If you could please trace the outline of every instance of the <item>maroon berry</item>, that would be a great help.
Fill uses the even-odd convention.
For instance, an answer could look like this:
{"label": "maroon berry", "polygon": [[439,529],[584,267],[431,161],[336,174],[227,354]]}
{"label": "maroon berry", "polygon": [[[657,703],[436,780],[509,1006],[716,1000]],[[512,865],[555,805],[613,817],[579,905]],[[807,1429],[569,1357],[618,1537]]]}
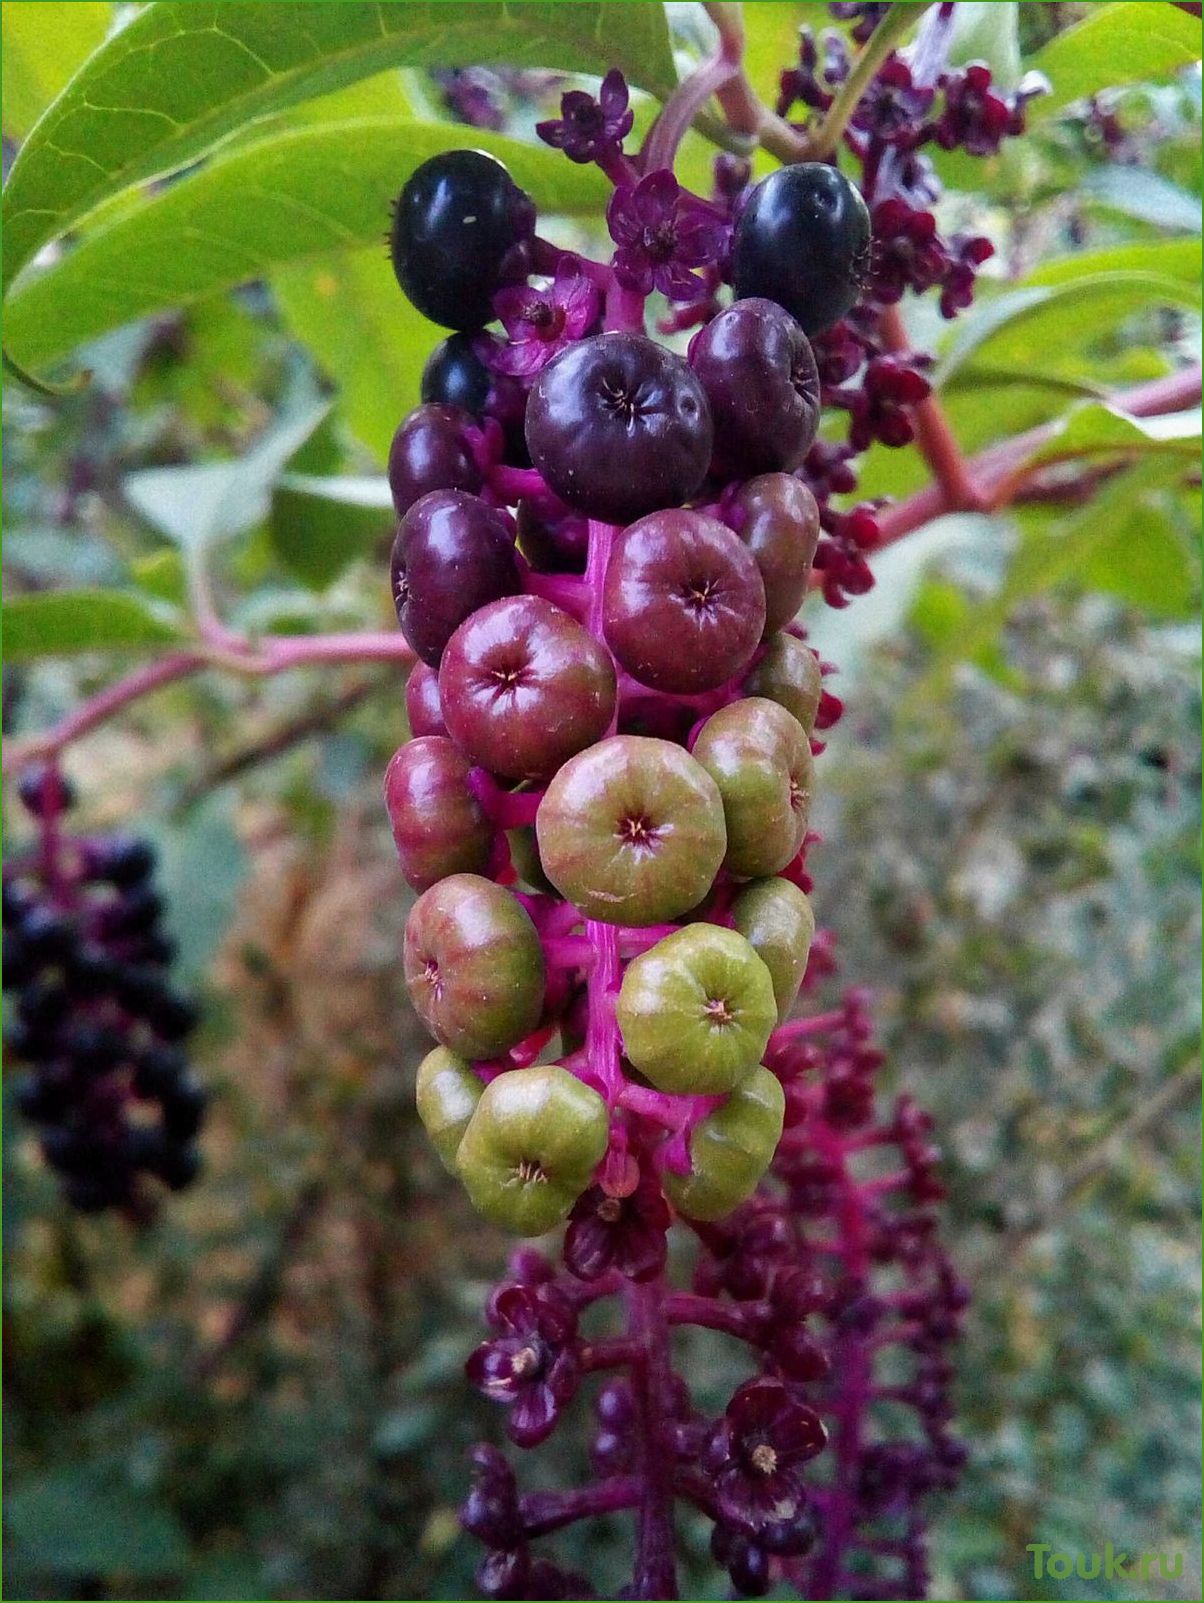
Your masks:
{"label": "maroon berry", "polygon": [[767,640],[795,617],[806,594],[820,531],[819,507],[813,494],[801,481],[785,473],[768,473],[747,481],[734,501],[733,513],[738,532],[755,559],[763,581],[766,599],[766,615],[763,638]]}
{"label": "maroon berry", "polygon": [[710,461],[713,431],[710,413],[703,387],[684,361],[653,341],[635,334],[609,333],[576,343],[543,368],[532,390],[527,410],[526,435],[533,462],[555,493],[570,506],[593,518],[623,525],[653,510],[679,504],[699,489]]}
{"label": "maroon berry", "polygon": [[420,660],[415,665],[407,681],[405,694],[407,714],[411,734],[415,737],[433,735],[447,736],[448,732],[443,716],[439,697],[438,676],[434,669]]}
{"label": "maroon berry", "polygon": [[719,521],[694,511],[677,509],[653,513],[624,530],[615,540],[604,580],[604,632],[617,661],[641,683],[655,690],[684,694],[715,689],[741,670],[751,658],[764,628],[766,608],[765,590],[755,560],[743,542]]}
{"label": "maroon berry", "polygon": [[566,759],[604,736],[614,711],[616,689],[614,667],[608,653],[570,615],[539,597],[523,595],[500,600],[475,612],[455,632],[444,651],[439,674],[440,698],[451,735],[474,761],[493,772],[515,779],[537,778],[553,773]]}
{"label": "maroon berry", "polygon": [[448,640],[463,620],[484,604],[520,590],[520,583],[509,522],[505,514],[474,496],[455,490],[431,492],[413,505],[401,521],[393,545],[391,569],[394,600],[402,632],[420,659],[436,668]]}
{"label": "maroon berry", "polygon": [[488,866],[495,831],[470,786],[471,765],[448,737],[427,735],[410,741],[397,751],[385,771],[385,800],[403,873],[411,887],[419,892],[454,873],[482,874]]}
{"label": "maroon berry", "polygon": [[727,478],[799,467],[817,433],[821,412],[820,378],[810,344],[796,320],[771,300],[750,297],[727,308],[700,331],[690,346],[689,360],[707,395],[715,427],[714,471]]}
{"label": "maroon berry", "polygon": [[429,404],[415,408],[399,425],[390,447],[388,462],[388,477],[394,505],[399,516],[403,516],[420,497],[435,490],[461,490],[474,493],[480,490],[484,479],[471,450],[469,431],[474,426],[471,416],[458,406]]}

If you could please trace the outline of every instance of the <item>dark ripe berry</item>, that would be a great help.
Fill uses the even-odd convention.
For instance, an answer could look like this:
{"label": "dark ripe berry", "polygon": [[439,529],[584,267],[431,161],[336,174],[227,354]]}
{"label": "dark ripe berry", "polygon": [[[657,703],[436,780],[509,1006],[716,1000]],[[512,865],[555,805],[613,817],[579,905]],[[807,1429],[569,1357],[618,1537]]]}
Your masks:
{"label": "dark ripe berry", "polygon": [[413,889],[421,892],[452,873],[484,873],[489,864],[495,830],[470,786],[471,764],[447,736],[425,736],[409,741],[397,751],[387,767],[383,792],[404,877]]}
{"label": "dark ripe berry", "polygon": [[857,188],[836,168],[824,163],[804,163],[783,167],[759,183],[751,193],[735,231],[732,258],[733,285],[737,299],[763,297],[779,304],[796,319],[806,334],[813,335],[835,324],[855,303],[869,268],[871,223],[868,210]]}
{"label": "dark ripe berry", "polygon": [[163,1127],[168,1136],[179,1141],[187,1141],[196,1135],[200,1127],[208,1099],[203,1086],[191,1073],[185,1073],[162,1098]]}
{"label": "dark ripe berry", "polygon": [[75,788],[54,765],[38,763],[23,772],[18,785],[18,795],[24,807],[36,818],[53,816],[72,807],[76,799]]}
{"label": "dark ripe berry", "polygon": [[522,905],[505,889],[477,875],[455,874],[425,891],[411,910],[405,930],[403,957],[406,985],[417,1014],[440,1043],[467,1060],[498,1056],[531,1033],[538,1025],[544,997],[545,971],[543,952],[535,928]]}
{"label": "dark ripe berry", "polygon": [[620,735],[603,741],[571,758],[551,781],[537,812],[536,826],[540,857],[545,873],[559,891],[591,920],[642,927],[676,918],[700,902],[710,889],[727,844],[721,800],[713,781],[685,750],[664,740]]}
{"label": "dark ripe berry", "polygon": [[21,928],[26,948],[31,960],[38,962],[64,961],[70,958],[77,944],[77,937],[70,920],[65,916],[43,906],[33,906],[25,917]]}
{"label": "dark ripe berry", "polygon": [[133,1083],[136,1094],[144,1098],[161,1099],[172,1091],[187,1069],[187,1060],[179,1048],[157,1044],[140,1051],[134,1070]]}
{"label": "dark ripe berry", "polygon": [[195,1145],[181,1143],[177,1141],[165,1141],[155,1157],[154,1165],[147,1165],[171,1190],[180,1190],[192,1183],[200,1172],[201,1158]]}
{"label": "dark ripe berry", "polygon": [[106,1074],[130,1054],[125,1034],[117,1029],[99,1024],[85,1018],[75,1022],[62,1034],[62,1053],[85,1073],[91,1075]]}
{"label": "dark ripe berry", "polygon": [[37,1030],[55,1027],[64,1020],[69,1004],[69,999],[65,986],[54,978],[41,978],[27,985],[20,994],[18,1008],[19,1017],[30,1029]]}
{"label": "dark ripe berry", "polygon": [[3,879],[3,926],[5,930],[18,928],[35,904],[35,898],[27,888],[15,880],[7,878]]}
{"label": "dark ripe berry", "polygon": [[688,358],[706,393],[714,421],[714,471],[724,478],[798,468],[816,436],[821,412],[820,378],[810,345],[797,321],[772,300],[753,298],[739,301],[720,313],[694,337]]}
{"label": "dark ripe berry", "polygon": [[23,1076],[14,1087],[13,1095],[14,1105],[25,1118],[35,1122],[50,1122],[60,1117],[70,1106],[75,1093],[69,1071],[60,1066]]}
{"label": "dark ripe berry", "polygon": [[73,997],[88,999],[107,994],[115,988],[123,971],[123,966],[100,947],[92,944],[82,944],[71,956],[64,969],[65,981]]}
{"label": "dark ripe berry", "polygon": [[138,885],[123,891],[120,896],[101,910],[97,923],[103,932],[116,935],[141,934],[151,930],[163,912],[163,898],[147,885]]}
{"label": "dark ripe berry", "polygon": [[504,165],[491,156],[475,149],[444,152],[422,163],[411,175],[398,197],[391,234],[391,258],[400,287],[414,305],[429,320],[458,331],[479,328],[493,318],[492,296],[506,284],[525,279],[528,268],[526,245],[534,230],[535,210],[530,198],[513,183]]}
{"label": "dark ripe berry", "polygon": [[411,734],[416,737],[437,735],[446,736],[448,732],[443,718],[439,694],[437,672],[426,663],[419,661],[412,670],[407,681],[405,695],[407,714]]}
{"label": "dark ripe berry", "polygon": [[538,515],[527,501],[520,501],[516,513],[519,547],[530,563],[541,572],[582,574],[585,570],[588,553],[588,521],[578,514],[568,513],[558,518],[548,518]]}
{"label": "dark ripe berry", "polygon": [[723,524],[699,512],[677,509],[654,513],[629,526],[615,539],[604,581],[604,635],[618,662],[639,682],[656,690],[680,694],[704,692],[723,684],[748,663],[761,637],[765,620],[765,592],[758,568],[746,545]]}
{"label": "dark ripe berry", "polygon": [[391,572],[394,601],[402,632],[421,660],[436,668],[449,638],[465,619],[483,605],[520,590],[520,581],[509,522],[504,514],[478,498],[460,491],[433,492],[416,503],[401,521],[392,547]]}
{"label": "dark ripe berry", "polygon": [[177,953],[177,943],[173,938],[158,930],[153,930],[140,937],[134,944],[130,953],[140,961],[161,966],[172,963]]}
{"label": "dark ripe berry", "polygon": [[424,367],[421,378],[420,391],[422,401],[457,407],[478,419],[482,418],[490,397],[492,376],[473,348],[474,334],[459,332],[450,336],[434,348]]}
{"label": "dark ripe berry", "polygon": [[85,851],[85,864],[89,878],[106,881],[121,887],[136,885],[150,876],[156,864],[156,851],[148,841],[130,837],[114,836],[90,844]]}
{"label": "dark ripe berry", "polygon": [[468,430],[474,426],[470,414],[456,406],[430,404],[415,408],[399,425],[390,447],[387,472],[394,506],[399,516],[403,516],[419,498],[435,490],[461,490],[475,493],[481,489],[483,476],[473,454]]}
{"label": "dark ripe berry", "polygon": [[5,1057],[9,1056],[31,1063],[44,1062],[56,1056],[58,1049],[55,1037],[44,1030],[33,1028],[21,1019],[16,1017],[4,1028],[3,1039]]}
{"label": "dark ripe berry", "polygon": [[473,613],[453,635],[444,652],[439,671],[440,696],[450,734],[473,761],[493,772],[513,779],[533,779],[552,774],[566,759],[604,736],[615,708],[616,682],[612,658],[578,622],[552,603],[534,596],[522,595],[500,600]]}
{"label": "dark ripe berry", "polygon": [[142,1013],[146,1020],[165,1040],[172,1041],[181,1039],[195,1029],[199,1021],[200,1015],[198,1006],[192,999],[178,993],[165,989]]}
{"label": "dark ripe berry", "polygon": [[32,960],[27,946],[17,930],[5,930],[3,937],[3,954],[2,963],[3,985],[6,990],[24,986],[38,971],[38,965]]}
{"label": "dark ripe berry", "polygon": [[762,638],[767,640],[795,617],[807,592],[813,560],[820,533],[819,507],[813,494],[801,481],[786,473],[768,473],[747,481],[736,497],[731,510],[741,538],[752,553],[762,577],[766,599],[766,617]]}
{"label": "dark ripe berry", "polygon": [[608,333],[571,345],[543,368],[532,390],[527,409],[526,435],[533,462],[555,493],[571,507],[596,519],[624,525],[649,512],[686,501],[701,485],[711,457],[712,423],[703,387],[685,362],[653,341],[631,333]]}

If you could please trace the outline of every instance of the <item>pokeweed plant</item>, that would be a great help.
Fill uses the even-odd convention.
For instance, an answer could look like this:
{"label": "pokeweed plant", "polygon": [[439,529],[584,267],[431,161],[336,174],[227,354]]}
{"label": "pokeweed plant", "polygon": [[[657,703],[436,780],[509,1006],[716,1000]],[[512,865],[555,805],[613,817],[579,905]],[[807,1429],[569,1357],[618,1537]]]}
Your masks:
{"label": "pokeweed plant", "polygon": [[[188,571],[199,640],[112,687],[17,753],[44,835],[42,870],[58,912],[74,907],[75,881],[57,865],[54,829],[66,793],[53,761],[66,745],[142,694],[213,664],[257,676],[315,663],[415,659],[405,692],[411,733],[385,774],[385,799],[404,877],[415,892],[401,962],[412,1005],[438,1044],[416,1069],[416,1108],[439,1156],[486,1218],[530,1239],[564,1225],[559,1260],[523,1246],[485,1309],[490,1333],[468,1362],[469,1380],[506,1409],[506,1433],[524,1450],[543,1443],[594,1375],[593,1475],[585,1485],[525,1492],[496,1446],[478,1447],[462,1523],[486,1547],[478,1582],[491,1598],[588,1597],[596,1588],[533,1545],[572,1522],[622,1512],[634,1515],[633,1565],[616,1596],[677,1597],[677,1509],[691,1506],[712,1522],[711,1552],[739,1595],[923,1597],[927,1496],[952,1484],[966,1452],[951,1428],[950,1355],[967,1295],[938,1239],[932,1122],[907,1096],[880,1103],[868,997],[853,987],[828,1010],[793,1016],[797,998],[836,970],[831,932],[816,929],[807,864],[816,758],[843,708],[795,616],[810,589],[836,609],[872,587],[871,554],[943,511],[996,509],[1023,494],[1058,496],[1056,429],[1035,430],[966,461],[932,389],[933,355],[913,346],[898,308],[907,295],[930,295],[946,321],[969,308],[991,241],[938,226],[938,152],[988,158],[1024,131],[1029,104],[1051,88],[1039,75],[1002,90],[985,63],[952,63],[957,7],[833,6],[851,35],[804,30],[771,112],[747,84],[739,8],[714,4],[715,52],[670,92],[638,144],[627,77],[613,66],[595,95],[570,87],[538,138],[609,186],[604,261],[541,234],[537,202],[494,153],[445,148],[415,166],[395,199],[388,246],[397,282],[416,312],[449,332],[423,370],[420,405],[397,426],[387,458],[396,529],[389,576],[401,634],[243,638],[217,618],[201,563]],[[52,1088],[68,1082],[71,1141],[44,1143],[79,1206],[136,1205],[135,1170],[183,1184],[201,1101],[174,1070],[148,1079],[187,1010],[118,974],[114,1022],[151,1034],[87,1062],[44,1003],[44,967],[15,1045],[41,1069],[22,1105],[45,1120]],[[715,1417],[697,1410],[673,1343],[686,1326],[719,1333],[747,1351],[750,1371]],[[934,482],[908,501],[854,500],[862,453],[918,444]],[[69,996],[76,951],[47,943],[20,864],[5,902],[18,962],[60,963]],[[731,136],[702,195],[675,173],[681,142],[714,99]],[[1131,417],[1173,411],[1199,394],[1199,369],[1142,385],[1125,399]],[[497,122],[487,86],[458,69],[443,84],[459,115],[485,128]],[[122,939],[154,924],[126,899],[84,924]],[[163,1131],[118,1123],[129,1097],[160,1103]],[[74,876],[122,882],[102,850],[83,844]],[[750,155],[757,142],[784,164],[758,179]]]}

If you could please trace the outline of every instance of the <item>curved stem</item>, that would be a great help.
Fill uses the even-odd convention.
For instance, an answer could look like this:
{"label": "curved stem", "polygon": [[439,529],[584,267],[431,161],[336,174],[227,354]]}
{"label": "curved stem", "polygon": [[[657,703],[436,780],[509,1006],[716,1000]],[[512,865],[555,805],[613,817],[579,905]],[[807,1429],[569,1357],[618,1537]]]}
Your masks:
{"label": "curved stem", "polygon": [[809,160],[826,160],[835,153],[859,101],[882,64],[914,21],[917,9],[914,5],[895,3],[881,20],[854,61],[850,72],[818,127],[807,141]]}

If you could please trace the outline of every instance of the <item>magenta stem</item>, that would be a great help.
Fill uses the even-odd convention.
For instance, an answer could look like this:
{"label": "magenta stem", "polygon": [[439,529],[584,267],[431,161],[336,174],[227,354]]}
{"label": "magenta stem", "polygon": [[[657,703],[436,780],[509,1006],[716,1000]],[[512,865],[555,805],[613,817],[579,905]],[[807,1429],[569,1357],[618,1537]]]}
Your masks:
{"label": "magenta stem", "polygon": [[524,1532],[529,1538],[544,1535],[582,1519],[612,1513],[635,1507],[639,1503],[640,1489],[638,1478],[633,1475],[608,1478],[590,1486],[566,1491],[548,1491],[529,1494],[521,1499],[520,1509]]}
{"label": "magenta stem", "polygon": [[666,1317],[670,1325],[690,1325],[707,1328],[745,1340],[753,1339],[756,1333],[756,1326],[769,1310],[761,1305],[749,1305],[739,1306],[714,1298],[685,1293],[671,1293],[666,1299]]}
{"label": "magenta stem", "polygon": [[673,1416],[673,1384],[663,1281],[659,1279],[646,1284],[630,1283],[627,1293],[629,1335],[639,1344],[640,1355],[631,1372],[641,1484],[637,1518],[636,1560],[629,1595],[636,1599],[675,1599],[679,1597],[674,1551],[675,1546],[673,1517],[675,1453],[669,1427]]}
{"label": "magenta stem", "polygon": [[681,81],[666,101],[662,110],[649,132],[636,160],[640,170],[644,174],[663,169],[672,169],[678,147],[694,119],[712,96],[739,72],[739,59],[733,60],[722,40],[719,50]]}

